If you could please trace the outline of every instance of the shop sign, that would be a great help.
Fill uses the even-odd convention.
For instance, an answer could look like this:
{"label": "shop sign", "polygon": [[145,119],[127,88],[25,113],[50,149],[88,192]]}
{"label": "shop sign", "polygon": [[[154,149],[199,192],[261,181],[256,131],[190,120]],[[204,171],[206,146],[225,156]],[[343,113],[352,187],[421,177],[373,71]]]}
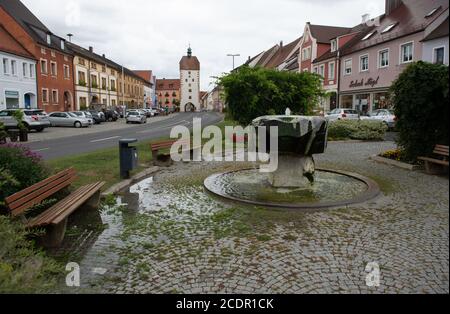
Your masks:
{"label": "shop sign", "polygon": [[349,87],[351,88],[364,87],[364,86],[373,88],[374,86],[378,85],[379,80],[379,76],[378,75],[377,79],[370,78],[366,80],[364,79],[352,81],[351,82]]}

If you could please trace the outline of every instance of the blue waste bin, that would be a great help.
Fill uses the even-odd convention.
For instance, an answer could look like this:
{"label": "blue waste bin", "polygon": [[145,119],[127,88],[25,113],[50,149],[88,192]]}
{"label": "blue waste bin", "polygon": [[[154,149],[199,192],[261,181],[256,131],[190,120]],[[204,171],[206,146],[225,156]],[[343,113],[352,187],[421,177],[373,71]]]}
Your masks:
{"label": "blue waste bin", "polygon": [[123,139],[119,141],[120,165],[120,177],[123,179],[128,179],[130,176],[130,171],[134,170],[138,165],[138,151],[136,147],[129,145],[137,142],[137,139]]}

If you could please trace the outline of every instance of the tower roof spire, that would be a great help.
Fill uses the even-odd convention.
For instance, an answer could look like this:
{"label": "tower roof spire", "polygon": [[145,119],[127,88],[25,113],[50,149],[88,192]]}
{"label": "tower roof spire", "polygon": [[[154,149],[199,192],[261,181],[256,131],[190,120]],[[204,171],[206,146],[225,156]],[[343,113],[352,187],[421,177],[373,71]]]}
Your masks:
{"label": "tower roof spire", "polygon": [[190,44],[189,42],[189,46],[187,52],[188,57],[192,57],[192,49]]}

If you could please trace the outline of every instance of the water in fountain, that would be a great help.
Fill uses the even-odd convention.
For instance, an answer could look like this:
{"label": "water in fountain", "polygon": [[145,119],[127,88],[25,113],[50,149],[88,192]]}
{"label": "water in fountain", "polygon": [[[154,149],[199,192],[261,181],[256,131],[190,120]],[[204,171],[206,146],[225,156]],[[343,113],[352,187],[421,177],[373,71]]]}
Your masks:
{"label": "water in fountain", "polygon": [[[278,127],[278,149],[276,153],[278,157],[278,168],[275,172],[268,174],[261,173],[258,169],[250,169],[213,175],[205,180],[205,186],[207,190],[216,195],[235,201],[257,205],[296,208],[316,208],[340,206],[361,202],[374,197],[379,194],[379,189],[374,181],[356,174],[325,170],[317,170],[313,155],[325,153],[327,145],[328,121],[321,117],[290,116],[290,109],[285,116],[265,116],[254,120],[252,125],[258,128],[266,127],[267,139],[266,148],[271,147],[270,127]],[[272,156],[274,152],[270,152]]]}

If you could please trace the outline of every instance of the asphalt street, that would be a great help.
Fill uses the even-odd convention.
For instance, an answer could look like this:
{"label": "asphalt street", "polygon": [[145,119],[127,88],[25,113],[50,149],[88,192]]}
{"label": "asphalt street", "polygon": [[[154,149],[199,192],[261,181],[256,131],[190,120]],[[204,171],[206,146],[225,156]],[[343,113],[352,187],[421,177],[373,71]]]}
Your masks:
{"label": "asphalt street", "polygon": [[[169,137],[173,127],[180,125],[192,129],[194,118],[202,118],[202,127],[215,124],[222,120],[223,116],[217,113],[211,113],[181,113],[165,120],[152,122],[150,118],[148,123],[131,128],[101,132],[92,134],[79,135],[30,143],[26,145],[33,151],[38,153],[46,160],[50,160],[58,158],[86,153],[117,146],[120,139],[136,139],[139,141],[145,141],[158,139],[164,137]],[[73,133],[76,133],[76,128]]]}

